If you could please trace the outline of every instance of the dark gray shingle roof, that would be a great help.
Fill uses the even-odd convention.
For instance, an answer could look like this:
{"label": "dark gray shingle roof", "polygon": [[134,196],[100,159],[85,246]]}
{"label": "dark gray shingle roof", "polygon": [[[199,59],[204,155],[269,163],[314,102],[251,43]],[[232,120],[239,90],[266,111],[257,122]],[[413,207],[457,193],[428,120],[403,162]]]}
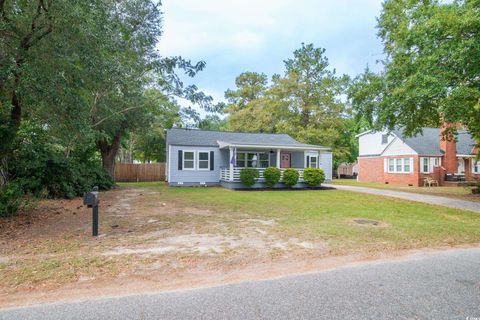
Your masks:
{"label": "dark gray shingle roof", "polygon": [[174,128],[167,130],[167,144],[175,145],[196,146],[218,146],[217,141],[221,141],[236,144],[269,145],[277,145],[303,147],[319,147],[300,143],[288,135],[286,134],[249,133],[218,131],[213,131],[193,129]]}
{"label": "dark gray shingle roof", "polygon": [[[441,156],[443,153],[440,148],[440,128],[423,128],[422,133],[412,137],[406,137],[403,133],[403,129],[396,129],[391,131],[420,155],[436,155]],[[459,131],[457,138],[457,154],[468,155],[472,154],[472,150],[475,144],[475,143],[471,135],[466,131]]]}

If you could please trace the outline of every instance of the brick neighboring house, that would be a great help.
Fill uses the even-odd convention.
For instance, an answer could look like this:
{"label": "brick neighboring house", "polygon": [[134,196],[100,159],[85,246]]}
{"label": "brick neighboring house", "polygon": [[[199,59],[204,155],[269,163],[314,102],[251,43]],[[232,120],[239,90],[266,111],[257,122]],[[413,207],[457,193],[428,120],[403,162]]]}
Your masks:
{"label": "brick neighboring house", "polygon": [[442,139],[441,128],[423,128],[423,133],[413,137],[405,137],[401,129],[390,131],[368,131],[357,135],[359,142],[359,155],[358,160],[359,168],[358,181],[367,182],[378,182],[404,185],[423,186],[424,178],[429,177],[439,181],[441,185],[455,185],[457,180],[461,181],[465,180],[469,181],[480,179],[480,161],[476,160],[477,151],[472,136],[466,131],[458,131],[457,139],[446,140]]}

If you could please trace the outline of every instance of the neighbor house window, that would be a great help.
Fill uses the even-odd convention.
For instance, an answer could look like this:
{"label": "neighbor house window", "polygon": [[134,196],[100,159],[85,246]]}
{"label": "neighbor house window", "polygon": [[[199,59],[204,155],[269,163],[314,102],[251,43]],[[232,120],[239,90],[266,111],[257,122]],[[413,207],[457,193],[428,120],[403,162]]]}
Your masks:
{"label": "neighbor house window", "polygon": [[388,171],[391,172],[395,172],[395,167],[394,163],[395,159],[391,158],[389,158],[388,162],[389,160]]}
{"label": "neighbor house window", "polygon": [[434,167],[438,167],[440,165],[440,161],[439,160],[441,159],[437,158],[434,158],[433,161],[433,165]]}
{"label": "neighbor house window", "polygon": [[388,134],[383,134],[382,137],[382,145],[385,144],[389,143],[388,142]]}
{"label": "neighbor house window", "polygon": [[403,161],[403,170],[404,172],[408,172],[412,171],[410,169],[410,158],[404,158]]}
{"label": "neighbor house window", "polygon": [[210,152],[208,151],[199,151],[198,154],[198,170],[210,170]]}
{"label": "neighbor house window", "polygon": [[310,160],[309,167],[313,168],[317,168],[318,166],[317,167],[318,157],[316,156],[310,156]]}
{"label": "neighbor house window", "polygon": [[411,159],[409,158],[389,158],[388,161],[388,172],[391,173],[408,173],[412,171],[411,168]]}
{"label": "neighbor house window", "polygon": [[421,161],[422,167],[422,172],[426,173],[430,172],[429,163],[429,158],[424,157],[424,159],[423,157]]}
{"label": "neighbor house window", "polygon": [[397,158],[396,160],[395,158],[396,166],[396,172],[402,172],[402,160],[401,158]]}
{"label": "neighbor house window", "polygon": [[472,172],[477,174],[480,173],[480,161],[473,161],[472,166]]}
{"label": "neighbor house window", "polygon": [[193,151],[183,151],[183,169],[186,170],[194,170],[195,168],[195,152]]}

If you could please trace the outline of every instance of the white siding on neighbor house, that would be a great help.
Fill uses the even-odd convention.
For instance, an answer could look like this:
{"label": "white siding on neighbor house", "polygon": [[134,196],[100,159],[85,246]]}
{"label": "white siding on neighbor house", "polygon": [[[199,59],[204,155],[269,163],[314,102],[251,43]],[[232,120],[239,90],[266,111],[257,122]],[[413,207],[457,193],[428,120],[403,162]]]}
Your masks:
{"label": "white siding on neighbor house", "polygon": [[387,131],[378,132],[366,133],[366,134],[359,136],[359,156],[377,155],[381,154],[392,141],[395,135],[389,134],[387,143],[382,145],[382,135],[387,134]]}
{"label": "white siding on neighbor house", "polygon": [[324,170],[325,174],[325,178],[328,182],[332,180],[332,174],[333,160],[332,153],[330,152],[322,152],[324,151],[320,152],[320,158],[319,167]]}
{"label": "white siding on neighbor house", "polygon": [[397,137],[396,136],[392,143],[386,148],[386,149],[383,154],[385,156],[393,156],[412,155],[416,155],[417,153],[410,147]]}
{"label": "white siding on neighbor house", "polygon": [[[178,182],[189,183],[219,183],[220,172],[219,167],[228,165],[228,159],[225,164],[225,156],[222,155],[218,147],[207,147],[185,146],[170,146],[171,148],[170,156],[168,166],[169,170],[168,174],[170,178],[169,183],[175,186]],[[193,151],[197,152],[200,151],[214,151],[214,170],[178,170],[178,150]],[[197,166],[197,154],[195,166]]]}

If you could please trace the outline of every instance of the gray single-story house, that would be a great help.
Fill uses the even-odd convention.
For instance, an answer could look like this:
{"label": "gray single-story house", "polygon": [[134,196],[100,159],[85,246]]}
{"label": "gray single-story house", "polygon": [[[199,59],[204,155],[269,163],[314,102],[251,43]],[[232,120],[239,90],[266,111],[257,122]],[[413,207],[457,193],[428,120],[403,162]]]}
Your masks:
{"label": "gray single-story house", "polygon": [[[218,131],[212,131],[193,129],[174,128],[167,130],[166,136],[167,155],[166,168],[166,179],[170,186],[204,186],[221,185],[228,188],[243,188],[240,179],[240,169],[249,167],[259,170],[259,180],[253,187],[263,187],[263,172],[265,168],[273,166],[282,169],[293,168],[299,171],[300,178],[298,183],[295,187],[300,188],[305,186],[303,182],[303,169],[309,167],[321,168],[325,171],[326,181],[332,181],[332,151],[327,147],[300,143],[286,134],[247,133]],[[276,187],[282,187],[281,183]]]}

